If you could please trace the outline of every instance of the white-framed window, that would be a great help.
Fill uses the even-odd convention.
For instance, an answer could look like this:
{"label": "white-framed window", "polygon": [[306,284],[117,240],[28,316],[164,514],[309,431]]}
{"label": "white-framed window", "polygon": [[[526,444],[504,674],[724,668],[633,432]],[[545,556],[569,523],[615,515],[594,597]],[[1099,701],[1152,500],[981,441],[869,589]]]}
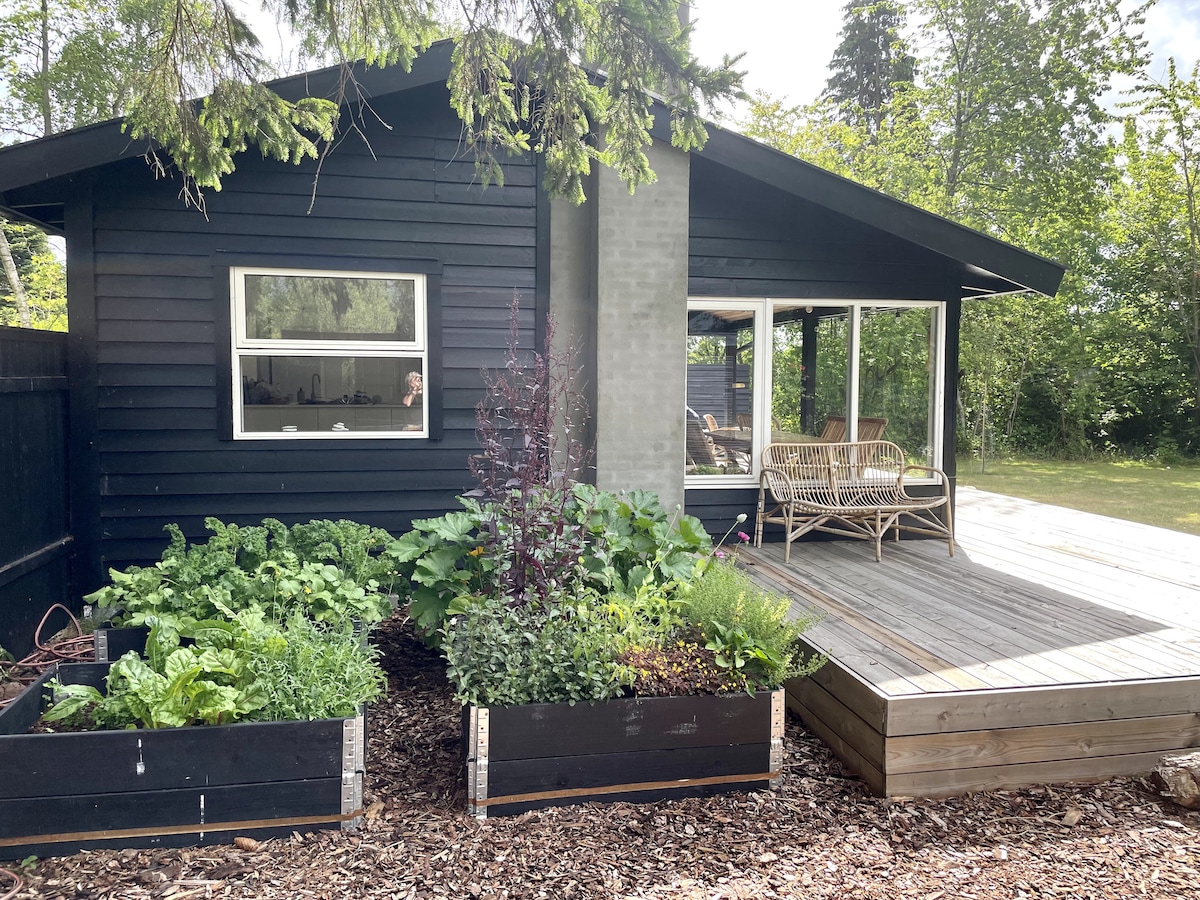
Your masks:
{"label": "white-framed window", "polygon": [[428,313],[425,275],[408,273],[313,270],[243,266],[230,268],[233,424],[234,439],[420,438],[429,436],[429,412],[424,383],[428,376]]}
{"label": "white-framed window", "polygon": [[877,437],[897,443],[913,463],[942,467],[944,444],[945,303],[940,301],[908,301],[745,298],[706,298],[688,300],[686,483],[696,487],[744,487],[757,483],[762,450],[768,443],[784,441],[851,441]]}

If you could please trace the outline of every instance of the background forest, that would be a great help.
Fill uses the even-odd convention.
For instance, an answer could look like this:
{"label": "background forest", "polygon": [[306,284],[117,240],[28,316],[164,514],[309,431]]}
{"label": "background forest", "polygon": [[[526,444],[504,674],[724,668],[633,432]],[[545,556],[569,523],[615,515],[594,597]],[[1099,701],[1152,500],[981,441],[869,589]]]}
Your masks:
{"label": "background forest", "polygon": [[1016,452],[1074,457],[1112,451],[1171,463],[1200,452],[1200,226],[1196,206],[1197,154],[1200,150],[1200,85],[1196,68],[1184,75],[1172,61],[1163,82],[1151,80],[1141,28],[1145,8],[1107,0],[910,0],[845,6],[841,41],[830,63],[826,91],[812,106],[790,107],[767,95],[757,95],[741,130],[789,153],[1070,266],[1056,298],[1016,295],[964,304],[960,373],[959,446],[977,453]]}
{"label": "background forest", "polygon": [[[828,86],[817,103],[794,107],[759,93],[740,118],[741,131],[840,174],[1065,264],[1070,270],[1056,298],[1016,295],[964,304],[960,381],[960,448],[989,455],[1006,452],[1076,457],[1111,452],[1172,462],[1200,454],[1200,215],[1196,207],[1197,155],[1200,151],[1200,71],[1170,64],[1164,80],[1152,80],[1141,30],[1144,9],[1123,0],[890,0],[846,5],[840,43],[829,64]],[[0,133],[9,141],[30,139],[127,112],[140,101],[136,87],[154,56],[155,18],[166,8],[224,8],[201,0],[0,0]],[[4,221],[0,252],[0,324],[66,329],[63,271],[40,231]],[[575,0],[557,10],[596,11],[597,0]],[[892,341],[879,357],[904,353],[904,343]],[[295,10],[326,8],[299,3]]]}

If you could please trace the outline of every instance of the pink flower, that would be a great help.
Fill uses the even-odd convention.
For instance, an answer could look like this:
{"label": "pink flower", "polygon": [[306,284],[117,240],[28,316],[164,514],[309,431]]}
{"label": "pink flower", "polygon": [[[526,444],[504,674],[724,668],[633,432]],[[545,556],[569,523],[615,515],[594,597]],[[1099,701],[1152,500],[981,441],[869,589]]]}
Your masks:
{"label": "pink flower", "polygon": [[721,559],[725,559],[726,555],[724,551],[718,550],[715,553],[716,558]]}
{"label": "pink flower", "polygon": [[747,533],[739,531],[737,534],[738,538],[743,542],[749,542],[750,537]]}

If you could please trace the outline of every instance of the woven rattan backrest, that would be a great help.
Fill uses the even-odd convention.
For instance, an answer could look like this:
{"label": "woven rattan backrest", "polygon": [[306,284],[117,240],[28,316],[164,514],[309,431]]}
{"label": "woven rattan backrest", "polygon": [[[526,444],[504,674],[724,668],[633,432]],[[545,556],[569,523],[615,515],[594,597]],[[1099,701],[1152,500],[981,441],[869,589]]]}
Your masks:
{"label": "woven rattan backrest", "polygon": [[865,497],[870,497],[873,504],[902,500],[901,477],[905,463],[903,452],[894,444],[883,440],[851,443],[782,443],[769,445],[762,454],[764,478],[773,495],[780,501],[799,499],[821,506],[842,508],[859,505]]}

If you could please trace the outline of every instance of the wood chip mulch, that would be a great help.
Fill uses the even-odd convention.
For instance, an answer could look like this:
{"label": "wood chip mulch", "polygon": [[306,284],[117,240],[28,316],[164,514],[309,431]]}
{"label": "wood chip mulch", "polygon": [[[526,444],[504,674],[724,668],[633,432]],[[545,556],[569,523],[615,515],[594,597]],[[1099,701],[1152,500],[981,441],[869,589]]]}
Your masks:
{"label": "wood chip mulch", "polygon": [[1169,806],[1141,779],[984,793],[943,801],[878,799],[844,771],[826,747],[792,719],[787,727],[786,774],[782,790],[636,806],[623,803],[566,807],[505,819],[476,820],[465,813],[465,785],[459,751],[459,714],[438,659],[401,624],[389,623],[376,635],[387,656],[391,694],[370,713],[366,822],[358,833],[321,832],[259,843],[243,838],[225,845],[183,850],[100,851],[41,861],[23,875],[22,898],[287,898],[500,898],[694,900],[833,898],[948,900],[952,898],[1200,898],[1200,814]]}

